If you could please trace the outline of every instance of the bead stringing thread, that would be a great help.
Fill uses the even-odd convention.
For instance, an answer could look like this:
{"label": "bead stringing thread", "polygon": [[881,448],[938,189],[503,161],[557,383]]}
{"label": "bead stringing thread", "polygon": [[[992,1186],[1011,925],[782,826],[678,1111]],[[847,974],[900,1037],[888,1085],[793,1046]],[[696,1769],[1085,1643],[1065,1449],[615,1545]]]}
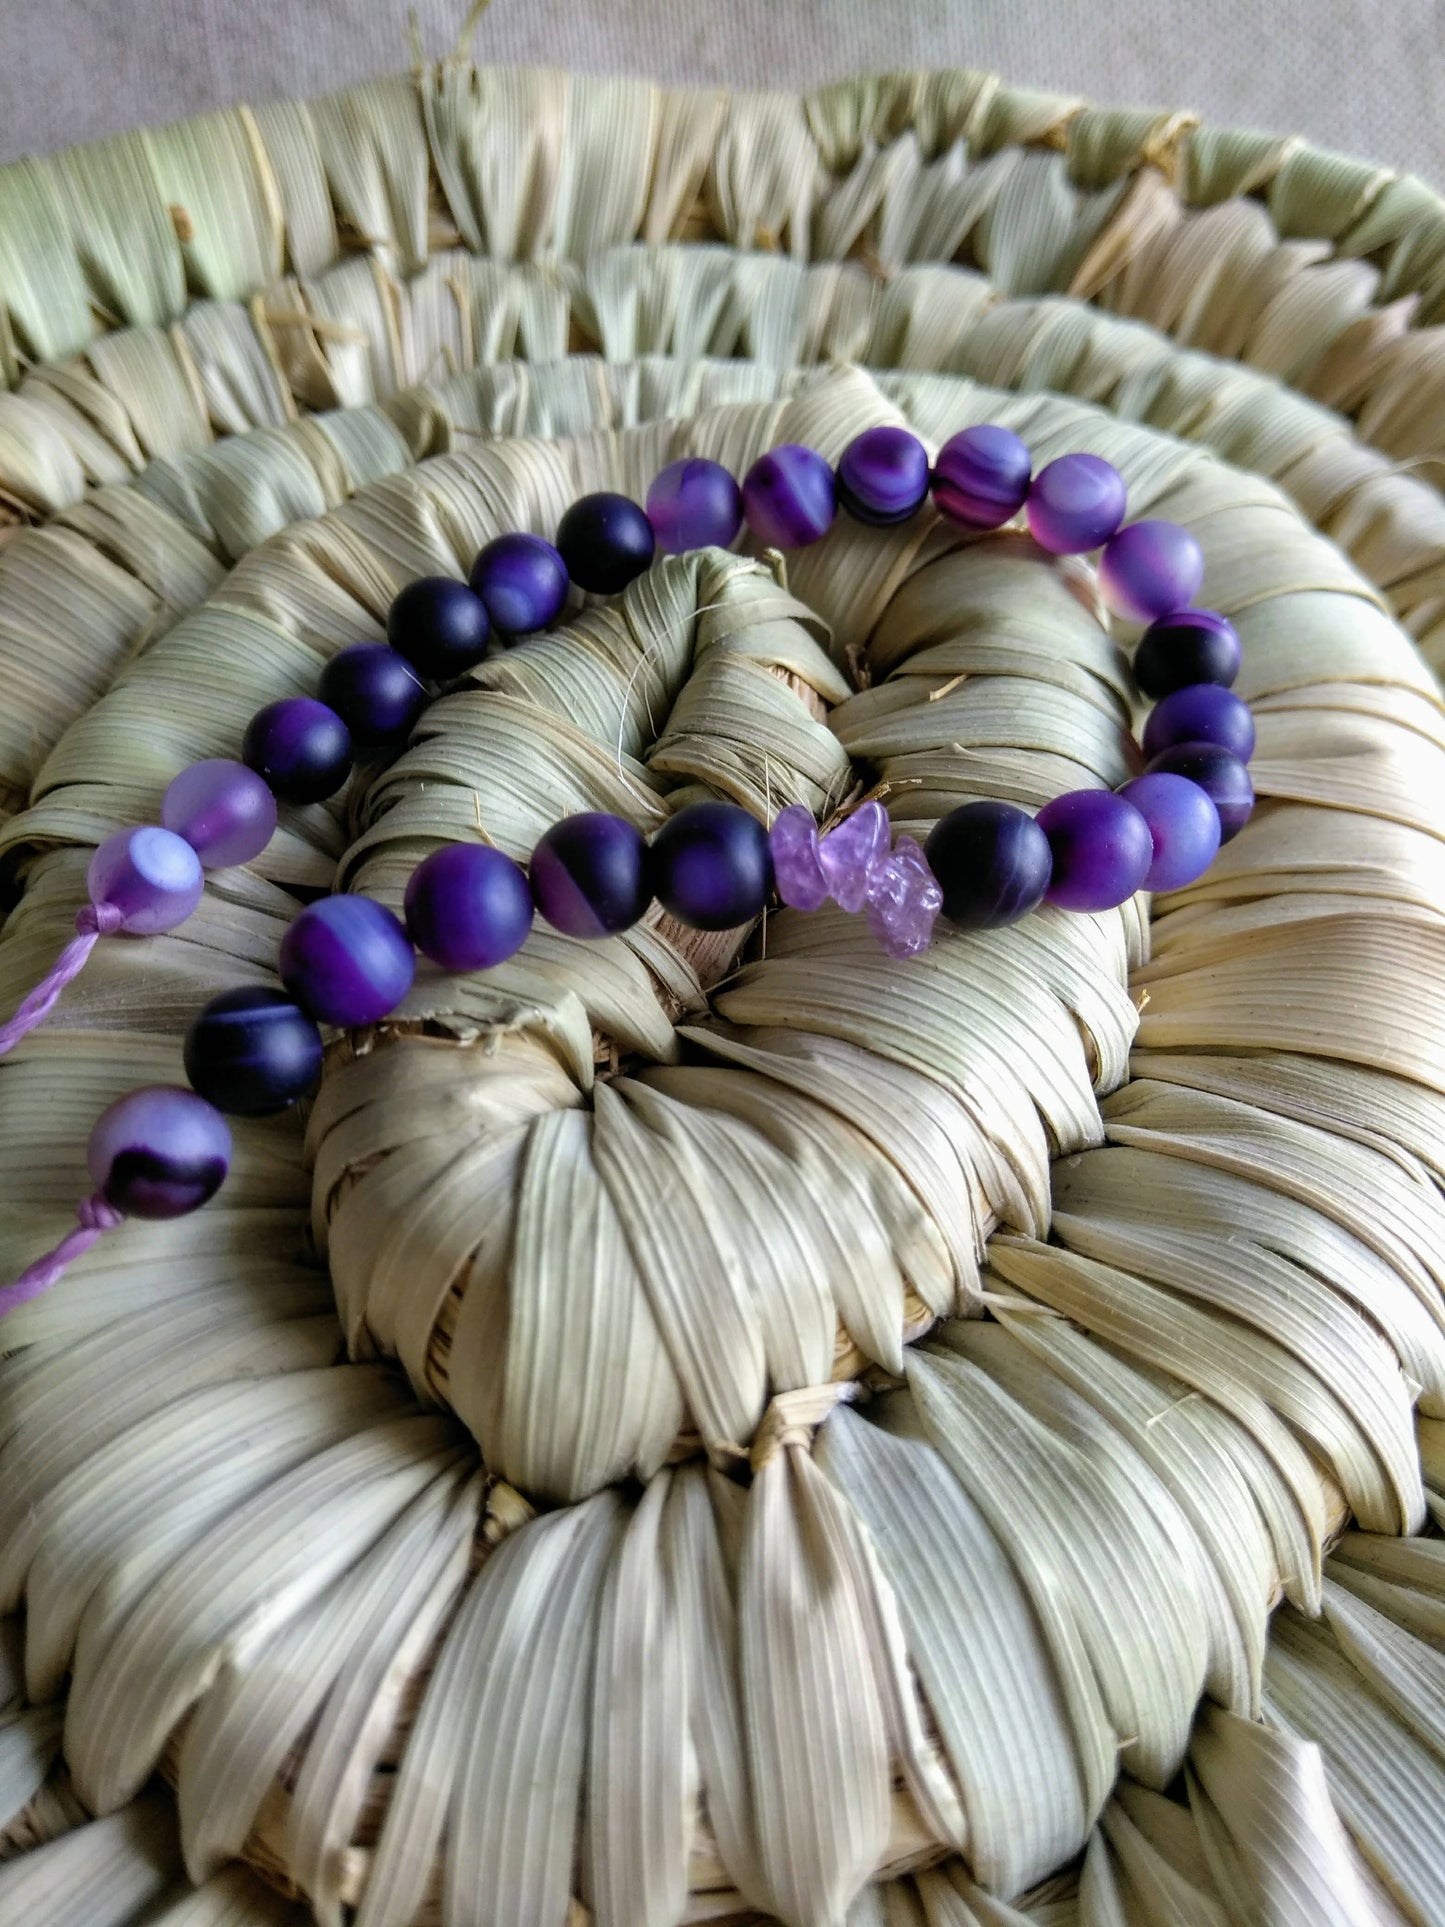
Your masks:
{"label": "bead stringing thread", "polygon": [[1128,497],[1118,470],[1091,453],[1064,454],[1033,475],[1028,448],[1011,430],[983,423],[946,440],[931,470],[925,446],[905,428],[882,424],[856,436],[834,467],[806,445],[786,444],[760,455],[739,485],[720,463],[684,456],[656,476],[643,506],[610,490],[580,497],[560,519],[556,545],[524,531],[496,536],[474,559],[467,583],[431,576],[404,586],[388,611],[388,644],[356,642],[329,659],[317,698],[289,697],[261,709],[247,728],[240,763],[213,757],[182,770],[167,790],[162,825],[115,832],[94,852],[74,938],[0,1031],[0,1056],[44,1019],[104,934],[163,932],[183,922],[201,899],[204,866],[254,860],[276,830],[276,801],[322,803],[348,779],[355,745],[382,750],[404,743],[430,698],[423,676],[442,682],[557,618],[573,589],[616,594],[663,553],[733,541],[744,519],[758,541],[786,550],[820,540],[840,510],[873,527],[904,523],[931,494],[941,517],[978,532],[1002,527],[1023,510],[1036,543],[1057,556],[1101,549],[1099,591],[1115,614],[1149,624],[1137,653],[1139,686],[1160,700],[1145,730],[1146,772],[1118,790],[1079,790],[1056,797],[1034,816],[1002,801],[965,803],[936,822],[925,844],[893,834],[881,802],[869,798],[825,834],[802,805],[783,808],[769,829],[737,804],[704,800],[677,811],[648,843],[626,818],[586,811],[555,824],[538,840],[528,871],[488,843],[444,845],[416,867],[406,891],[407,924],[364,896],[325,897],[299,911],[282,942],[278,965],[287,993],[256,987],[216,997],[190,1026],[185,1060],[194,1088],[150,1086],[117,1101],[96,1121],[87,1155],[97,1192],[77,1207],[77,1227],[0,1294],[0,1315],[40,1293],[124,1215],[171,1217],[200,1207],[225,1180],[232,1142],[220,1107],[253,1116],[286,1109],[313,1086],[322,1055],[318,1021],[350,1029],[383,1021],[411,990],[417,949],[445,970],[490,969],[517,953],[538,914],[572,937],[605,940],[637,924],[654,899],[683,924],[707,931],[748,926],[772,897],[805,914],[832,900],[847,914],[863,913],[880,947],[900,960],[927,948],[939,916],[963,929],[1000,928],[1047,902],[1086,914],[1115,908],[1141,888],[1180,888],[1196,880],[1252,813],[1253,716],[1230,688],[1239,667],[1239,639],[1224,616],[1188,607],[1203,580],[1204,556],[1189,531],[1159,519],[1124,525]]}

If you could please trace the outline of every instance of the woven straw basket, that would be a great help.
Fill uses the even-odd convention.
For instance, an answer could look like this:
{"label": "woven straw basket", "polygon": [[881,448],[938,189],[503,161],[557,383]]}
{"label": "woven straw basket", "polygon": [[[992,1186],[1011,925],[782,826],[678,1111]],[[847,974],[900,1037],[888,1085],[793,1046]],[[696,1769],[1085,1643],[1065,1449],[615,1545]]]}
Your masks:
{"label": "woven straw basket", "polygon": [[[1200,1927],[1445,1922],[1445,709],[1445,207],[1419,182],[1275,138],[1009,88],[982,72],[877,77],[795,97],[697,93],[451,61],[315,102],[236,110],[0,171],[0,846],[13,903],[0,942],[0,1010],[10,1010],[64,940],[90,850],[197,756],[231,755],[259,703],[306,689],[336,646],[378,635],[390,596],[512,526],[549,533],[579,491],[645,484],[684,451],[744,466],[783,439],[836,454],[865,425],[903,419],[932,445],[970,421],[1010,423],[1042,459],[1086,447],[1121,467],[1135,512],[1177,517],[1205,547],[1205,593],[1242,633],[1262,807],[1200,885],[1166,901],[946,939],[905,968],[835,915],[773,918],[740,959],[660,924],[587,948],[540,932],[500,971],[421,981],[395,1022],[336,1042],[309,1116],[238,1127],[233,1181],[196,1219],[126,1226],[5,1325],[0,1403],[0,1927],[356,1922],[362,1927],[642,1927],[779,1920],[793,1927]],[[389,902],[428,848],[482,834],[519,853],[568,809],[619,808],[650,825],[687,789],[770,809],[880,781],[896,826],[919,830],[961,800],[1118,783],[1136,693],[1083,566],[1053,562],[1015,531],[971,541],[924,513],[898,532],[844,523],[807,553],[686,555],[467,679],[391,766],[336,804],[294,811],[262,860],[220,875],[181,931],[101,948],[52,1021],[0,1066],[0,1276],[11,1277],[64,1229],[97,1109],[136,1083],[175,1079],[187,1016],[219,987],[267,979],[297,888],[359,887]]]}

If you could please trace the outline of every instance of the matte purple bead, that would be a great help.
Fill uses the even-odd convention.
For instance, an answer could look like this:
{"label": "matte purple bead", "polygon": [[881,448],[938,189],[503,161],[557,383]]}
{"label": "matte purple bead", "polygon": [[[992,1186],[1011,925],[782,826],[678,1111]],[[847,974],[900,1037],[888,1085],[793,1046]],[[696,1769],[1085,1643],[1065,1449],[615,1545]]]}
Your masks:
{"label": "matte purple bead", "polygon": [[340,1026],[360,1026],[378,1022],[399,1004],[412,985],[415,968],[414,949],[401,923],[389,910],[368,898],[347,894],[321,899],[304,908],[291,923],[280,945],[280,975],[287,989],[317,1020]]}
{"label": "matte purple bead", "polygon": [[899,958],[917,955],[929,946],[943,899],[943,891],[930,870],[923,851],[914,838],[903,835],[892,850],[875,863],[869,875],[867,924],[888,955]]}
{"label": "matte purple bead", "polygon": [[405,890],[406,924],[416,948],[447,971],[462,972],[491,968],[507,960],[521,948],[531,928],[535,908],[526,875],[513,860],[492,846],[458,843],[434,851],[414,870]]}
{"label": "matte purple bead", "polygon": [[575,937],[594,940],[619,933],[635,924],[647,910],[652,894],[644,839],[636,827],[621,817],[602,812],[584,812],[569,817],[550,828],[535,847],[530,864],[531,886],[538,910],[553,927]]}
{"label": "matte purple bead", "polygon": [[426,689],[410,664],[386,644],[359,643],[342,649],[327,662],[319,682],[319,697],[341,716],[357,746],[374,747],[397,744],[406,740],[429,700]]}
{"label": "matte purple bead", "polygon": [[666,553],[679,553],[707,546],[729,547],[743,524],[742,492],[732,474],[722,464],[703,458],[681,458],[663,467],[647,492],[646,510],[660,549]]}
{"label": "matte purple bead", "polygon": [[181,771],[167,788],[162,805],[162,823],[190,844],[204,868],[221,868],[250,862],[266,848],[277,827],[277,807],[273,794],[261,776],[242,763],[227,759],[204,759]]}
{"label": "matte purple bead", "polygon": [[342,719],[325,704],[308,697],[282,699],[260,710],[248,726],[243,742],[243,761],[264,779],[278,799],[295,804],[317,803],[333,795],[348,778],[352,761],[351,735]]}
{"label": "matte purple bead", "polygon": [[248,984],[213,998],[193,1020],[186,1037],[183,1058],[191,1087],[225,1114],[250,1116],[274,1115],[287,1109],[314,1087],[324,1061],[322,1039],[314,1021],[279,988]]}
{"label": "matte purple bead", "polygon": [[470,571],[470,586],[483,601],[492,625],[507,636],[541,631],[555,621],[565,606],[569,584],[566,567],[558,550],[538,536],[518,531],[497,537],[480,551]]}
{"label": "matte purple bead", "polygon": [[1118,792],[1142,814],[1152,836],[1153,858],[1142,887],[1157,893],[1180,889],[1202,877],[1218,853],[1221,837],[1220,817],[1211,798],[1198,784],[1171,772],[1158,771],[1127,782]]}
{"label": "matte purple bead", "polygon": [[831,897],[848,913],[857,913],[867,901],[870,871],[888,852],[891,839],[891,825],[882,804],[875,799],[866,802],[820,839],[819,860]]}
{"label": "matte purple bead", "polygon": [[964,429],[944,443],[935,461],[932,484],[935,505],[943,515],[972,529],[995,530],[1012,519],[1023,505],[1029,490],[1032,460],[1028,447],[1013,431],[997,425],[983,424]]}
{"label": "matte purple bead", "polygon": [[1003,802],[984,800],[961,805],[938,821],[925,843],[925,857],[943,892],[942,915],[957,926],[975,929],[1001,928],[1019,920],[1040,904],[1051,880],[1052,858],[1047,837],[1028,812]]}
{"label": "matte purple bead", "polygon": [[1147,759],[1179,743],[1210,742],[1229,750],[1243,762],[1249,762],[1255,747],[1255,725],[1250,706],[1231,690],[1209,682],[1179,688],[1163,698],[1147,716],[1141,745]]}
{"label": "matte purple bead", "polygon": [[773,876],[766,829],[750,812],[732,804],[708,801],[685,807],[658,831],[648,851],[652,889],[670,915],[687,925],[704,930],[727,930],[749,922],[762,911],[772,888]]}
{"label": "matte purple bead", "polygon": [[829,897],[829,884],[819,856],[820,842],[818,828],[812,812],[802,805],[790,805],[780,812],[769,833],[769,844],[778,895],[785,905],[806,912],[816,911]]}
{"label": "matte purple bead", "polygon": [[228,1173],[232,1148],[231,1132],[223,1117],[209,1102],[183,1087],[158,1085],[137,1088],[110,1105],[96,1121],[88,1141],[87,1166],[96,1189],[114,1209],[142,1219],[173,1219],[198,1209],[216,1193]]}
{"label": "matte purple bead", "polygon": [[608,595],[618,593],[652,564],[656,544],[652,526],[641,506],[623,494],[603,490],[579,498],[564,514],[557,529],[557,548],[571,581],[587,592]]}
{"label": "matte purple bead", "polygon": [[387,635],[391,648],[421,676],[437,682],[452,681],[484,658],[490,639],[490,623],[484,603],[467,584],[449,577],[434,577],[416,579],[400,591],[391,604],[387,620]]}
{"label": "matte purple bead", "polygon": [[927,495],[929,483],[929,460],[923,443],[907,429],[891,425],[879,425],[861,432],[846,448],[836,468],[837,502],[856,520],[871,526],[891,526],[912,517]]}
{"label": "matte purple bead", "polygon": [[821,538],[833,522],[836,509],[835,483],[832,468],[816,451],[798,444],[783,444],[757,459],[744,478],[742,493],[745,516],[752,533],[764,544],[785,549],[804,546]]}
{"label": "matte purple bead", "polygon": [[1101,912],[1124,903],[1140,889],[1153,860],[1153,840],[1143,814],[1122,796],[1100,788],[1070,792],[1052,800],[1038,814],[1036,821],[1048,839],[1052,860],[1052,875],[1046,894],[1048,902],[1076,912]]}
{"label": "matte purple bead", "polygon": [[1221,746],[1205,742],[1177,744],[1162,751],[1147,764],[1146,775],[1164,771],[1187,777],[1205,790],[1215,805],[1221,825],[1221,844],[1232,840],[1248,822],[1254,808],[1255,794],[1247,767],[1236,755]]}
{"label": "matte purple bead", "polygon": [[1125,526],[1107,542],[1100,560],[1098,574],[1100,591],[1107,606],[1122,619],[1144,623],[1186,609],[1203,582],[1204,558],[1199,543],[1189,531],[1174,522],[1148,518]]}
{"label": "matte purple bead", "polygon": [[1099,547],[1118,531],[1128,506],[1125,483],[1118,472],[1109,462],[1089,453],[1072,453],[1052,461],[1033,478],[1027,498],[1027,519],[1032,536],[1044,548],[1054,554],[1084,553]]}
{"label": "matte purple bead", "polygon": [[203,895],[204,877],[199,856],[184,838],[159,825],[120,829],[102,842],[92,856],[87,873],[87,891],[93,906],[108,905],[122,913],[120,929],[126,934],[141,936],[157,934],[178,926],[195,910]]}
{"label": "matte purple bead", "polygon": [[1145,631],[1134,658],[1134,674],[1140,690],[1151,699],[1160,699],[1177,689],[1199,683],[1213,683],[1226,687],[1233,685],[1241,664],[1242,652],[1237,633],[1225,617],[1209,610],[1183,610],[1160,618]]}

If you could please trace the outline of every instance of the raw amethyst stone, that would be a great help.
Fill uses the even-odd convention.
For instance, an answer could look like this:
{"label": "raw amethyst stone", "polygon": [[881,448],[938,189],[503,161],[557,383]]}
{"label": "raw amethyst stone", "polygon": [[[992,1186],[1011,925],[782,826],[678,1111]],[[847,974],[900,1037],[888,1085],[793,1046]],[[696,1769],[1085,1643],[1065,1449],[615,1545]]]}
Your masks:
{"label": "raw amethyst stone", "polygon": [[1146,718],[1142,744],[1146,758],[1154,757],[1166,749],[1182,743],[1203,742],[1218,744],[1247,764],[1255,749],[1255,725],[1250,706],[1230,690],[1210,682],[1179,688],[1162,699]]}
{"label": "raw amethyst stone", "polygon": [[1049,802],[1035,820],[1048,839],[1052,861],[1052,873],[1046,899],[1061,908],[1081,912],[1101,912],[1122,904],[1140,889],[1155,855],[1149,827],[1139,810],[1122,796],[1102,789],[1072,791]]}
{"label": "raw amethyst stone", "polygon": [[652,889],[670,915],[686,925],[705,930],[728,930],[749,922],[761,912],[773,887],[773,876],[767,830],[750,812],[732,804],[708,801],[683,808],[656,833],[648,853]]}
{"label": "raw amethyst stone", "polygon": [[359,643],[342,649],[328,661],[319,681],[319,695],[345,722],[354,743],[367,747],[393,745],[406,740],[429,700],[424,685],[408,662],[386,644]]}
{"label": "raw amethyst stone", "polygon": [[1124,518],[1128,500],[1123,479],[1110,463],[1089,453],[1072,453],[1052,461],[1033,478],[1027,498],[1027,517],[1031,533],[1042,547],[1054,554],[1082,553],[1096,549],[1117,532]]}
{"label": "raw amethyst stone", "polygon": [[164,826],[188,842],[205,868],[219,868],[248,863],[266,848],[278,824],[275,797],[262,777],[242,763],[228,759],[204,759],[181,771],[166,790],[161,811]]}
{"label": "raw amethyst stone", "polygon": [[890,956],[902,958],[918,954],[929,946],[944,896],[915,838],[901,835],[894,849],[874,863],[868,878],[868,921],[870,929]]}
{"label": "raw amethyst stone", "polygon": [[1212,683],[1227,687],[1233,684],[1240,668],[1242,653],[1237,632],[1223,616],[1208,610],[1183,610],[1160,618],[1145,631],[1134,658],[1134,674],[1140,690],[1151,699],[1161,699],[1177,689],[1198,683]]}
{"label": "raw amethyst stone", "polygon": [[801,805],[790,805],[779,813],[768,836],[778,896],[786,906],[809,912],[817,910],[829,897],[828,881],[820,860],[818,827],[811,811]]}
{"label": "raw amethyst stone", "polygon": [[532,927],[534,908],[531,890],[523,870],[502,852],[488,845],[458,843],[436,850],[414,870],[405,890],[406,926],[417,949],[448,972],[487,970],[505,961],[520,949]]}
{"label": "raw amethyst stone", "polygon": [[387,635],[391,648],[421,676],[439,682],[453,680],[484,659],[490,637],[490,623],[484,603],[468,584],[448,577],[424,577],[407,584],[392,601],[387,620]]}
{"label": "raw amethyst stone", "polygon": [[1208,741],[1172,745],[1150,760],[1145,774],[1165,771],[1189,778],[1205,790],[1215,805],[1221,825],[1221,843],[1228,842],[1242,830],[1253,811],[1255,795],[1248,770],[1243,762],[1228,749]]}
{"label": "raw amethyst stone", "polygon": [[223,993],[209,1002],[192,1022],[186,1037],[183,1057],[191,1088],[224,1113],[249,1116],[273,1115],[290,1107],[314,1086],[322,1067],[322,1041],[315,1022],[282,990],[252,984]]}
{"label": "raw amethyst stone", "polygon": [[91,858],[87,874],[87,891],[93,906],[108,905],[121,913],[120,931],[130,935],[149,936],[175,928],[195,910],[204,891],[204,877],[199,856],[184,838],[159,825],[120,829],[102,842]]}
{"label": "raw amethyst stone", "polygon": [[869,876],[872,866],[888,853],[891,836],[889,820],[882,804],[875,799],[867,802],[820,840],[819,860],[830,894],[843,910],[852,913],[860,911],[867,900]]}
{"label": "raw amethyst stone", "polygon": [[1122,528],[1106,543],[1098,568],[1099,589],[1107,606],[1122,619],[1145,623],[1185,609],[1201,586],[1204,570],[1204,556],[1195,536],[1179,525],[1163,519],[1145,519]]}
{"label": "raw amethyst stone", "polygon": [[1028,447],[1013,431],[997,425],[981,424],[961,431],[944,443],[935,460],[932,483],[934,502],[941,514],[967,527],[980,530],[996,529],[1011,520],[1023,505],[1029,492],[1032,460]]}
{"label": "raw amethyst stone", "polygon": [[623,494],[604,491],[581,496],[563,515],[557,531],[557,548],[572,582],[585,591],[600,594],[617,594],[651,564],[656,546],[652,526],[642,507]]}
{"label": "raw amethyst stone", "polygon": [[601,812],[584,812],[569,817],[550,828],[535,847],[530,866],[531,886],[538,910],[553,927],[575,937],[594,940],[620,933],[638,922],[651,902],[652,888],[648,877],[646,844],[637,827],[619,816]]}
{"label": "raw amethyst stone", "polygon": [[679,553],[706,546],[729,547],[743,524],[742,492],[732,474],[722,464],[702,458],[682,458],[663,467],[648,491],[646,506],[658,546],[666,553]]}
{"label": "raw amethyst stone", "polygon": [[497,537],[480,551],[470,571],[470,586],[483,602],[493,626],[506,635],[519,635],[543,629],[555,621],[565,605],[569,585],[566,567],[557,549],[536,535],[518,532]]}
{"label": "raw amethyst stone", "polygon": [[301,697],[280,700],[262,709],[250,722],[243,741],[243,761],[261,776],[279,799],[296,804],[319,802],[333,795],[345,781],[351,770],[352,746],[349,729],[332,708],[311,698]]}
{"label": "raw amethyst stone", "polygon": [[1195,881],[1206,872],[1218,851],[1221,836],[1219,814],[1211,798],[1199,785],[1177,774],[1157,770],[1126,783],[1118,792],[1143,815],[1150,831],[1154,855],[1142,887],[1157,892],[1177,890]]}
{"label": "raw amethyst stone", "polygon": [[982,800],[960,806],[939,820],[926,841],[925,858],[942,891],[942,914],[957,926],[974,929],[1002,928],[1022,918],[1041,903],[1050,881],[1052,860],[1047,837],[1029,813],[1005,802]]}
{"label": "raw amethyst stone", "polygon": [[753,464],[743,481],[742,494],[745,516],[751,530],[763,544],[784,549],[804,546],[818,540],[830,528],[836,512],[835,483],[832,468],[816,451],[801,445],[784,444],[766,453]]}
{"label": "raw amethyst stone", "polygon": [[287,989],[317,1020],[340,1026],[361,1026],[379,1022],[403,1000],[414,980],[415,962],[413,947],[400,921],[385,907],[367,898],[349,894],[320,899],[303,909],[290,925],[280,946],[280,975]]}
{"label": "raw amethyst stone", "polygon": [[171,1219],[203,1206],[218,1190],[228,1173],[232,1147],[231,1131],[218,1111],[200,1096],[179,1086],[153,1085],[131,1091],[108,1107],[93,1125],[87,1148],[87,1168],[97,1190],[116,1211],[142,1219]]}
{"label": "raw amethyst stone", "polygon": [[836,468],[837,501],[854,519],[872,526],[887,526],[903,522],[915,513],[928,494],[929,466],[927,452],[920,440],[905,428],[883,424],[861,432],[846,448]]}

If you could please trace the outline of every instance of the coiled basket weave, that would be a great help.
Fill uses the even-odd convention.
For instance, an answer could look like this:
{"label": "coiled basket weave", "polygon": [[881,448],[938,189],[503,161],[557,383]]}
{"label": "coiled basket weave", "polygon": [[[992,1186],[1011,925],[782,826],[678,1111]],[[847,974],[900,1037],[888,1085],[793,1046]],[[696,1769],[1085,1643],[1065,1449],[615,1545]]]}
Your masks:
{"label": "coiled basket weave", "polygon": [[[1202,883],[1176,898],[939,942],[922,963],[894,965],[839,917],[774,917],[739,958],[655,926],[588,948],[541,932],[501,971],[422,982],[396,1022],[336,1041],[309,1117],[239,1128],[233,1181],[196,1220],[125,1226],[0,1334],[0,1921],[4,1927],[363,1926],[1205,1927],[1445,1921],[1445,711],[1445,208],[1423,184],[1284,140],[1011,89],[982,72],[884,76],[796,97],[692,93],[452,61],[312,103],[241,109],[0,171],[0,850],[15,901],[0,939],[0,1008],[10,1009],[64,940],[90,850],[197,756],[234,754],[246,717],[379,628],[390,596],[512,526],[548,533],[577,492],[645,483],[684,451],[744,466],[782,439],[836,453],[866,424],[904,419],[932,444],[970,421],[1010,423],[1042,459],[1087,447],[1126,474],[1133,510],[1186,522],[1206,549],[1205,599],[1238,625],[1259,729],[1259,812]],[[221,874],[181,932],[103,946],[47,1026],[0,1066],[0,1274],[11,1277],[65,1227],[95,1112],[133,1084],[175,1078],[187,1015],[219,987],[267,978],[297,888],[359,887],[390,902],[427,849],[481,834],[518,853],[568,809],[653,811],[682,788],[773,809],[865,775],[914,833],[970,796],[1025,803],[1123,776],[1131,640],[1103,626],[1089,576],[1010,533],[972,541],[924,514],[899,533],[840,523],[806,555],[687,555],[472,676],[371,786],[297,813],[254,867]]]}

